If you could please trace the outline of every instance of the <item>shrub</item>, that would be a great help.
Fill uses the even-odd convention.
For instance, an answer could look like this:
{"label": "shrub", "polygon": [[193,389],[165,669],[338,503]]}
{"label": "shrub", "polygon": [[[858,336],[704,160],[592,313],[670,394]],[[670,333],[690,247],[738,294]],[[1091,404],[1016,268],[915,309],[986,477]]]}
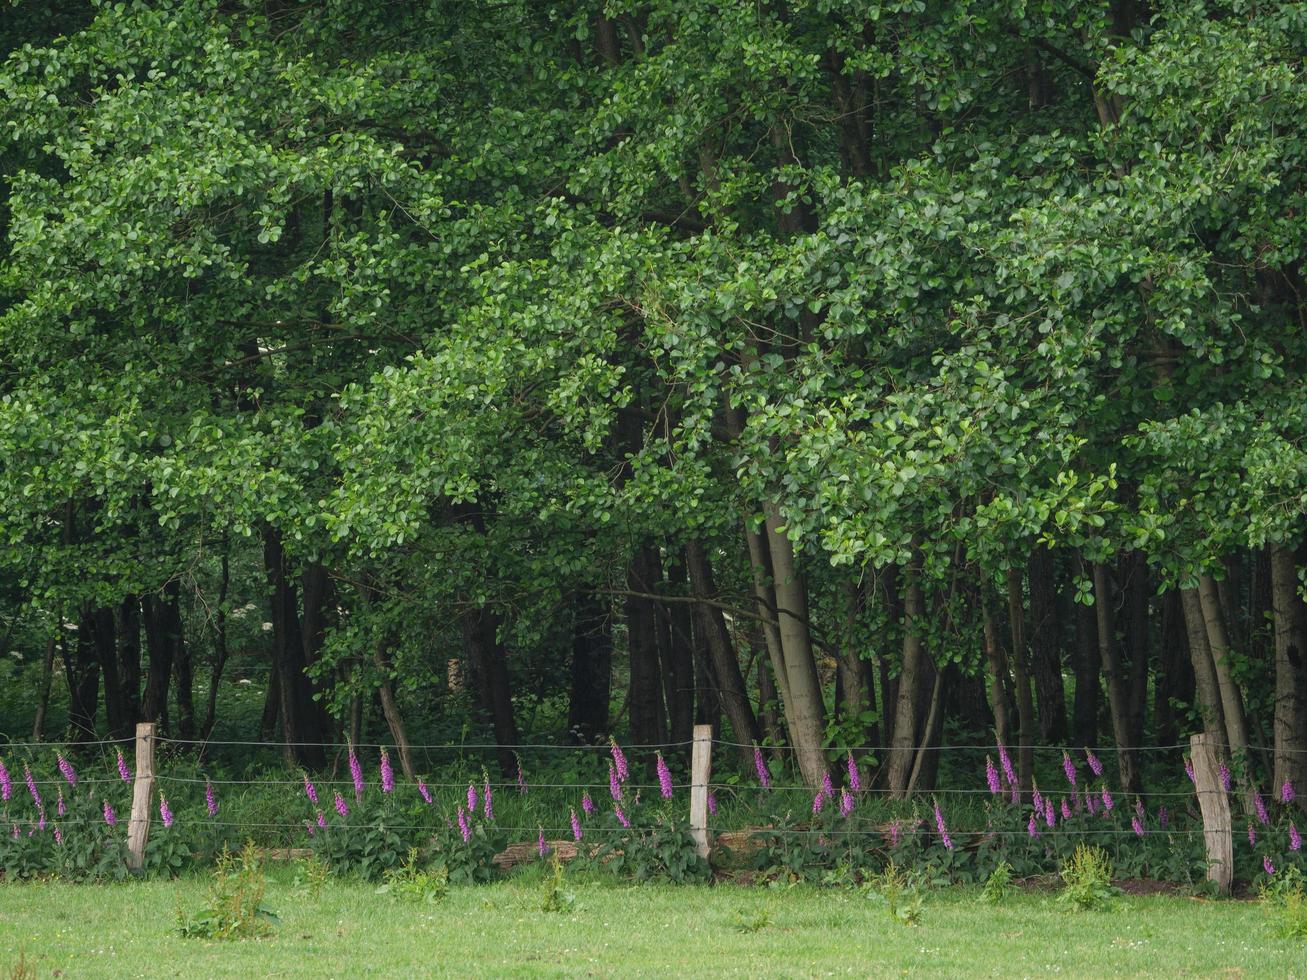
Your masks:
{"label": "shrub", "polygon": [[1281,938],[1307,939],[1307,879],[1295,866],[1291,865],[1260,888],[1260,903],[1272,921],[1274,930]]}
{"label": "shrub", "polygon": [[253,843],[247,843],[237,859],[225,848],[219,856],[213,874],[214,880],[204,907],[196,914],[189,916],[178,910],[178,927],[183,938],[242,939],[267,935],[278,920],[277,915],[263,904],[266,881]]}
{"label": "shrub", "polygon": [[1060,872],[1065,886],[1058,899],[1062,904],[1081,911],[1103,908],[1120,891],[1111,885],[1112,865],[1105,851],[1099,847],[1082,844],[1077,845],[1075,852]]}

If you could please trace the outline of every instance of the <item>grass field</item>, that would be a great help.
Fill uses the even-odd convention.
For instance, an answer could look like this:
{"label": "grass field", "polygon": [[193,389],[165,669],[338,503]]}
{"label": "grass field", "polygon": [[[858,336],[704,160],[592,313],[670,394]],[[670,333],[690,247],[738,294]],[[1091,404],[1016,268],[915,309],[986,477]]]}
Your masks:
{"label": "grass field", "polygon": [[493,886],[454,888],[437,904],[414,904],[379,895],[368,885],[329,882],[314,899],[292,885],[288,868],[272,870],[265,902],[280,915],[280,927],[269,938],[223,942],[180,938],[175,927],[176,909],[198,910],[210,884],[204,877],[107,885],[53,883],[0,885],[0,976],[8,974],[22,953],[38,977],[638,976],[711,974],[745,976],[911,975],[992,976],[1069,975],[1307,977],[1307,943],[1277,938],[1257,904],[1161,896],[1123,897],[1108,912],[1064,912],[1048,894],[1020,893],[995,908],[981,903],[975,890],[950,889],[929,893],[919,926],[902,925],[856,891],[732,886],[624,886],[602,881],[568,883],[577,903],[566,913],[540,911],[544,885],[537,868]]}

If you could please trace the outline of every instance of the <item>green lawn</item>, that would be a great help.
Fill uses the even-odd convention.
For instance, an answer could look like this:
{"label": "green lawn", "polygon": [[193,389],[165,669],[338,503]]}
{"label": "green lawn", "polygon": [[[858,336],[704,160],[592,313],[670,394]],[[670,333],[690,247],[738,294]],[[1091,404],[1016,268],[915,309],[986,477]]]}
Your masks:
{"label": "green lawn", "polygon": [[913,974],[955,976],[1106,975],[1307,977],[1307,943],[1276,938],[1257,904],[1172,897],[1122,898],[1111,912],[1064,913],[1050,895],[1023,893],[999,907],[985,906],[974,890],[954,889],[930,893],[920,925],[902,926],[855,891],[749,887],[625,886],[603,882],[571,883],[578,904],[571,913],[541,913],[542,883],[534,869],[519,878],[483,887],[454,888],[438,905],[420,905],[377,895],[366,885],[330,883],[315,900],[291,888],[286,869],[276,870],[265,900],[282,918],[271,938],[231,942],[180,939],[174,928],[176,908],[198,909],[209,886],[205,878],[106,885],[0,884],[0,976],[6,975],[24,950],[38,977],[244,977],[688,975],[797,976]]}

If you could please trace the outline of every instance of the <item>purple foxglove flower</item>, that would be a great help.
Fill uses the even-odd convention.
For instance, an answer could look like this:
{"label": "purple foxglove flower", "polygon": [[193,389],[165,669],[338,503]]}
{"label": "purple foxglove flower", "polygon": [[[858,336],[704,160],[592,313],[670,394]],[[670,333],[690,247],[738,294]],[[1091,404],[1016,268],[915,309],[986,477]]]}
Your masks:
{"label": "purple foxglove flower", "polygon": [[1280,803],[1287,805],[1293,802],[1295,798],[1295,793],[1294,788],[1290,780],[1286,778],[1280,789]]}
{"label": "purple foxglove flower", "polygon": [[1167,830],[1169,822],[1169,817],[1167,807],[1164,805],[1159,806],[1157,817],[1159,828],[1164,831]]}
{"label": "purple foxglove flower", "polygon": [[120,779],[125,782],[132,782],[132,774],[126,762],[121,747],[117,751],[117,769]]}
{"label": "purple foxglove flower", "polygon": [[1062,798],[1060,806],[1062,818],[1065,821],[1071,819],[1072,815],[1071,808],[1066,798]]}
{"label": "purple foxglove flower", "polygon": [[1142,819],[1145,815],[1145,809],[1142,801],[1136,798],[1135,809],[1135,813]]}
{"label": "purple foxglove flower", "polygon": [[393,793],[395,784],[393,769],[388,754],[383,746],[380,753],[380,771],[383,793]]}
{"label": "purple foxglove flower", "polygon": [[1144,828],[1142,820],[1137,814],[1131,817],[1131,825],[1136,835],[1140,837],[1144,836]]}
{"label": "purple foxglove flower", "polygon": [[622,750],[614,738],[610,738],[610,753],[612,757],[613,765],[619,781],[624,782],[629,778],[629,770],[627,761]]}
{"label": "purple foxglove flower", "polygon": [[938,801],[934,801],[934,816],[938,834],[946,850],[953,850],[953,843],[945,825],[944,819]]}
{"label": "purple foxglove flower", "polygon": [[998,771],[994,765],[991,757],[986,756],[986,778],[990,793],[996,795],[1001,792],[1001,784]]}
{"label": "purple foxglove flower", "polygon": [[580,821],[575,809],[573,807],[570,812],[570,819],[574,840],[578,842],[582,840],[582,829]]}
{"label": "purple foxglove flower", "polygon": [[336,810],[341,817],[347,817],[349,812],[348,806],[345,800],[338,790],[334,794],[334,805]]}
{"label": "purple foxglove flower", "polygon": [[1105,812],[1108,812],[1112,811],[1114,805],[1112,797],[1107,787],[1104,785],[1101,795],[1101,799]]}
{"label": "purple foxglove flower", "polygon": [[467,789],[467,809],[469,813],[475,812],[478,806],[479,800],[476,786],[473,782],[469,782]]}
{"label": "purple foxglove flower", "polygon": [[517,787],[520,795],[526,795],[528,792],[528,788],[520,758],[519,757],[516,776]]}
{"label": "purple foxglove flower", "polygon": [[1091,771],[1095,777],[1101,777],[1103,773],[1103,764],[1090,749],[1085,748],[1086,759]]}
{"label": "purple foxglove flower", "polygon": [[1076,772],[1075,765],[1068,755],[1064,750],[1063,755],[1063,772],[1069,784],[1073,787],[1076,785]]}
{"label": "purple foxglove flower", "polygon": [[106,799],[103,804],[103,818],[105,823],[110,826],[116,825],[117,819],[114,809]]}
{"label": "purple foxglove flower", "polygon": [[1296,852],[1300,850],[1302,846],[1302,838],[1294,823],[1291,822],[1289,832],[1290,850]]}
{"label": "purple foxglove flower", "polygon": [[357,801],[361,800],[365,786],[361,764],[351,743],[348,750],[348,756],[350,772]]}
{"label": "purple foxglove flower", "polygon": [[851,792],[856,793],[860,792],[862,787],[860,771],[856,761],[850,751],[847,758],[846,765],[847,770],[848,786]]}
{"label": "purple foxglove flower", "polygon": [[[37,830],[44,831],[46,824],[46,815],[43,809],[39,814],[39,817],[37,825]],[[29,830],[29,836],[32,834]]]}
{"label": "purple foxglove flower", "polygon": [[1269,819],[1267,810],[1264,802],[1259,792],[1254,792],[1254,807],[1258,821],[1264,826],[1269,825]]}
{"label": "purple foxglove flower", "polygon": [[219,808],[211,782],[206,777],[205,797],[206,807],[210,818],[217,816]]}
{"label": "purple foxglove flower", "polygon": [[1043,811],[1043,799],[1042,795],[1038,789],[1037,785],[1033,785],[1032,803],[1036,811],[1041,812]]}
{"label": "purple foxglove flower", "polygon": [[825,801],[825,795],[823,791],[819,789],[813,799],[811,811],[814,815],[818,814],[822,811]]}
{"label": "purple foxglove flower", "polygon": [[895,820],[889,826],[890,843],[892,848],[893,847],[898,845],[900,837],[900,830],[901,830],[899,821]]}
{"label": "purple foxglove flower", "polygon": [[53,835],[57,845],[63,845],[63,836],[60,828],[56,825],[53,829]]}
{"label": "purple foxglove flower", "polygon": [[760,784],[763,789],[769,789],[771,785],[771,780],[770,773],[765,761],[761,748],[755,744],[754,749],[754,761],[756,773]]}
{"label": "purple foxglove flower", "polygon": [[1001,742],[997,742],[997,748],[1004,776],[1010,786],[1015,788],[1018,784],[1018,779],[1014,767],[1005,747]]}
{"label": "purple foxglove flower", "polygon": [[1054,805],[1052,798],[1046,797],[1043,802],[1043,814],[1046,825],[1051,828],[1055,826],[1056,820]]}
{"label": "purple foxglove flower", "polygon": [[840,800],[838,806],[838,811],[841,817],[848,818],[854,807],[854,798],[849,792],[847,788],[842,787],[840,791]]}
{"label": "purple foxglove flower", "polygon": [[164,794],[160,793],[159,802],[159,810],[162,821],[165,828],[170,828],[174,821],[174,817]]}
{"label": "purple foxglove flower", "polygon": [[671,775],[660,751],[656,756],[656,771],[662,797],[669,800],[673,794],[673,787]]}
{"label": "purple foxglove flower", "polygon": [[1275,876],[1276,870],[1268,855],[1263,857],[1263,866],[1265,873],[1269,876]]}
{"label": "purple foxglove flower", "polygon": [[821,791],[826,800],[829,801],[833,799],[834,795],[833,783],[829,771],[826,771],[823,776]]}
{"label": "purple foxglove flower", "polygon": [[1095,816],[1097,811],[1096,797],[1093,793],[1086,791],[1085,798],[1085,805],[1090,816]]}
{"label": "purple foxglove flower", "polygon": [[484,776],[482,799],[483,816],[486,821],[493,822],[495,818],[493,806],[493,799],[491,785],[488,776]]}
{"label": "purple foxglove flower", "polygon": [[433,801],[429,789],[423,780],[420,777],[417,781],[417,787],[420,795],[429,806]]}
{"label": "purple foxglove flower", "polygon": [[542,859],[547,856],[550,850],[543,833],[543,829],[542,826],[539,830],[538,841],[538,849],[539,855]]}
{"label": "purple foxglove flower", "polygon": [[1186,774],[1190,781],[1196,785],[1196,777],[1192,760],[1189,756],[1184,757],[1184,769]]}
{"label": "purple foxglove flower", "polygon": [[307,797],[314,806],[318,806],[319,802],[318,795],[315,787],[305,771],[303,775],[303,780],[304,790]]}
{"label": "purple foxglove flower", "polygon": [[27,787],[36,807],[40,810],[43,808],[42,800],[33,776],[27,763],[24,763],[24,776]]}
{"label": "purple foxglove flower", "polygon": [[316,833],[316,827],[309,819],[304,819],[303,824],[308,835],[313,837]]}
{"label": "purple foxglove flower", "polygon": [[316,812],[316,817],[315,821],[318,828],[324,830],[327,828],[327,821],[324,813],[320,808]]}
{"label": "purple foxglove flower", "polygon": [[70,762],[60,753],[56,753],[58,764],[58,768],[70,786],[75,786],[77,781],[77,776]]}
{"label": "purple foxglove flower", "polygon": [[615,805],[614,808],[615,815],[621,825],[625,828],[630,828],[631,825],[629,820],[623,811],[620,805]]}
{"label": "purple foxglove flower", "polygon": [[1029,837],[1036,840],[1040,835],[1038,828],[1038,824],[1035,812],[1031,812],[1027,825],[1027,832]]}
{"label": "purple foxglove flower", "polygon": [[0,761],[0,801],[7,801],[11,798],[12,792],[11,778],[7,770],[2,761]]}
{"label": "purple foxglove flower", "polygon": [[467,814],[461,803],[457,808],[457,822],[462,838],[465,843],[469,842],[472,834],[471,828],[468,819]]}
{"label": "purple foxglove flower", "polygon": [[1220,781],[1225,792],[1230,792],[1231,786],[1231,777],[1229,769],[1224,762],[1218,763],[1218,770]]}
{"label": "purple foxglove flower", "polygon": [[1250,847],[1255,847],[1257,837],[1255,829],[1251,821],[1247,825],[1247,834]]}
{"label": "purple foxglove flower", "polygon": [[58,791],[56,808],[57,816],[62,817],[66,814],[66,807],[61,788]]}
{"label": "purple foxglove flower", "polygon": [[709,814],[713,816],[717,815],[717,802],[715,792],[709,790],[707,798],[707,803]]}
{"label": "purple foxglove flower", "polygon": [[1017,786],[1014,783],[1011,787],[1010,798],[1010,803],[1014,805],[1019,804],[1019,791]]}
{"label": "purple foxglove flower", "polygon": [[595,812],[596,808],[587,790],[586,792],[583,792],[581,803],[583,813],[587,815],[593,814]]}
{"label": "purple foxglove flower", "polygon": [[622,787],[615,767],[610,761],[609,766],[609,787],[611,796],[615,802],[620,802],[623,794]]}

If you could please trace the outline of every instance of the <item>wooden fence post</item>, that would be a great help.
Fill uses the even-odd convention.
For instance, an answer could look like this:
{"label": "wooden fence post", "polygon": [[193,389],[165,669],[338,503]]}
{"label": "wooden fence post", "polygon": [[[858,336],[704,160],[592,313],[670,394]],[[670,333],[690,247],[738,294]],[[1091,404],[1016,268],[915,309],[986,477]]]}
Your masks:
{"label": "wooden fence post", "polygon": [[1233,834],[1229,799],[1221,780],[1219,769],[1219,751],[1216,741],[1206,734],[1199,734],[1191,737],[1192,762],[1196,787],[1203,823],[1208,869],[1208,879],[1216,884],[1219,895],[1230,895],[1233,878]]}
{"label": "wooden fence post", "polygon": [[156,727],[154,722],[137,723],[136,732],[136,767],[131,811],[128,828],[128,868],[132,871],[140,871],[143,866],[145,849],[148,839],[154,783],[154,746]]}
{"label": "wooden fence post", "polygon": [[709,853],[708,818],[708,796],[711,771],[712,725],[695,725],[693,731],[693,740],[691,768],[690,815],[690,830],[696,844],[697,854],[706,859]]}

